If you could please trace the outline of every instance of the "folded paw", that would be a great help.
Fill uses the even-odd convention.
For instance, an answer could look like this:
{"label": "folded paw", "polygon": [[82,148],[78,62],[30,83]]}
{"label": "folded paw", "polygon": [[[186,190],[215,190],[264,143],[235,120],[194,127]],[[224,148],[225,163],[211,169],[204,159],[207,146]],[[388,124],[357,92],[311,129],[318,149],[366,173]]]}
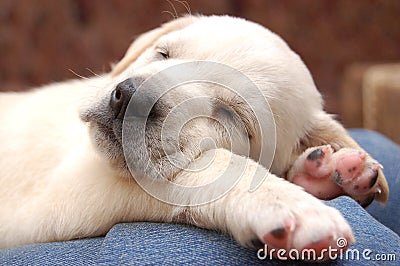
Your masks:
{"label": "folded paw", "polygon": [[303,187],[309,193],[321,199],[331,199],[341,195],[347,195],[358,201],[363,206],[368,206],[373,200],[376,193],[381,193],[381,189],[377,183],[378,174],[382,166],[363,151],[347,148],[342,148],[335,153],[329,144],[324,146],[313,147],[306,150],[296,161],[288,174],[288,180]]}

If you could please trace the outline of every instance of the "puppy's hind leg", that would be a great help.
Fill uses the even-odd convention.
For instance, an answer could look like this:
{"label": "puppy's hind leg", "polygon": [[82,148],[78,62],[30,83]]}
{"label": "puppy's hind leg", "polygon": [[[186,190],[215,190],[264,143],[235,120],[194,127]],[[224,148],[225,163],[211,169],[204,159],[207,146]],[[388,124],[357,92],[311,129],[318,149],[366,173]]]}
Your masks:
{"label": "puppy's hind leg", "polygon": [[381,168],[383,167],[362,149],[349,135],[342,125],[336,121],[329,115],[325,113],[321,113],[314,119],[310,128],[307,132],[306,137],[301,140],[300,150],[304,151],[297,159],[289,171],[287,176],[288,180],[305,188],[308,192],[321,199],[331,199],[341,195],[347,195],[358,201],[362,206],[366,207],[375,199],[381,203],[386,203],[389,192],[387,182]]}

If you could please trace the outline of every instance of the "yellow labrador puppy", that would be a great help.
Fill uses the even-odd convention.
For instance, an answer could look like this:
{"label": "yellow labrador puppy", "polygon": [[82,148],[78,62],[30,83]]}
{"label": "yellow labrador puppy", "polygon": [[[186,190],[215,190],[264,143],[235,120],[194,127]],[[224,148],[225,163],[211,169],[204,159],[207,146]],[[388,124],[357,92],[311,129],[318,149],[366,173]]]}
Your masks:
{"label": "yellow labrador puppy", "polygon": [[167,23],[139,37],[131,46],[124,57],[114,68],[112,73],[86,80],[78,80],[46,86],[24,93],[0,93],[0,202],[0,247],[9,247],[31,243],[65,240],[103,235],[117,222],[151,221],[187,223],[228,233],[244,246],[255,247],[264,243],[276,248],[295,249],[313,248],[317,250],[334,245],[338,236],[353,242],[352,231],[340,213],[317,199],[330,199],[342,195],[349,195],[365,207],[375,199],[383,203],[388,199],[388,188],[380,166],[351,139],[341,125],[323,111],[321,97],[306,66],[281,38],[259,25],[242,19],[225,16],[186,16]]}

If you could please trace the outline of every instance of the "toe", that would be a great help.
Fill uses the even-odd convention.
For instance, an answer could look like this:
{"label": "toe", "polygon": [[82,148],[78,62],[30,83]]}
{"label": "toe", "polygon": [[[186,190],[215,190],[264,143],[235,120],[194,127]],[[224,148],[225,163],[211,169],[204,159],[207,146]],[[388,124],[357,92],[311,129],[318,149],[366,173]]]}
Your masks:
{"label": "toe", "polygon": [[332,171],[331,160],[331,156],[333,152],[333,151],[330,145],[326,145],[326,146],[317,147],[309,153],[304,161],[304,170],[308,173],[315,177],[326,177]]}
{"label": "toe", "polygon": [[313,254],[309,258],[305,257],[304,260],[316,260],[321,261],[329,259],[335,259],[338,255],[343,253],[343,251],[347,250],[354,241],[354,238],[350,235],[343,237],[336,238],[332,235],[324,238],[318,241],[307,244],[302,250],[302,254]]}
{"label": "toe", "polygon": [[317,161],[318,159],[322,159],[324,155],[324,153],[322,149],[323,148],[318,148],[313,151],[307,156],[307,160],[312,161]]}
{"label": "toe", "polygon": [[[309,244],[305,246],[302,250],[302,254],[306,254],[308,253],[312,255],[312,256],[308,258],[304,258],[304,260],[323,260],[328,259],[327,252],[330,248],[331,247],[333,238],[331,236]],[[308,251],[309,252],[304,252],[304,251]]]}
{"label": "toe", "polygon": [[378,178],[379,164],[375,164],[371,166],[364,166],[364,168],[357,176],[353,178],[349,178],[342,174],[337,174],[335,179],[336,183],[340,185],[347,194],[352,195],[358,195],[373,194],[380,191],[376,187]]}
{"label": "toe", "polygon": [[361,173],[363,165],[363,157],[364,157],[363,153],[357,152],[351,152],[353,153],[346,154],[342,156],[337,159],[336,167],[336,171],[340,174],[340,180],[335,180],[343,184],[350,182],[353,179],[357,177]]}
{"label": "toe", "polygon": [[270,246],[280,249],[287,249],[291,244],[291,236],[293,233],[295,228],[295,224],[294,221],[289,221],[283,226],[275,229],[264,235],[263,240],[266,243]]}

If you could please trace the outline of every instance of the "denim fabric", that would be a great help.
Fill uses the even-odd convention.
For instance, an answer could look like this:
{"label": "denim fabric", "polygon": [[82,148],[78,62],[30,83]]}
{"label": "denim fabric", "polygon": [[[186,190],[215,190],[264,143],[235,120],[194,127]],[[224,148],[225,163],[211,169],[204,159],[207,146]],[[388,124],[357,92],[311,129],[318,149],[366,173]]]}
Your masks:
{"label": "denim fabric", "polygon": [[98,254],[104,239],[102,238],[92,238],[88,239],[62,242],[47,243],[23,246],[9,249],[0,250],[0,265],[76,265],[95,265],[98,258]]}
{"label": "denim fabric", "polygon": [[[272,265],[288,265],[287,262],[263,260],[258,259],[255,251],[241,247],[232,239],[214,232],[190,226],[165,224],[141,223],[118,224],[108,233],[102,247],[99,259],[99,265],[108,265],[112,264],[125,265],[141,265],[145,264],[168,265],[264,265],[268,262]],[[374,254],[396,254],[397,261],[388,262],[368,261],[362,259],[358,260],[339,260],[326,262],[325,265],[368,265],[399,265],[400,257],[400,237],[374,219],[354,201],[347,197],[341,197],[327,203],[328,205],[338,208],[343,214],[354,229],[354,234],[358,242],[350,247],[361,252],[366,249],[371,249],[371,259]],[[307,265],[307,263],[292,263],[290,265]]]}
{"label": "denim fabric", "polygon": [[375,202],[366,210],[379,221],[400,235],[400,146],[391,141],[382,135],[376,132],[358,129],[353,129],[349,131],[350,135],[372,156],[378,160],[384,167],[383,171],[387,178],[390,190],[389,201],[385,206]]}
{"label": "denim fabric", "polygon": [[[256,251],[243,248],[230,238],[215,232],[190,226],[181,225],[149,223],[128,223],[115,225],[104,238],[99,238],[53,243],[38,244],[0,250],[0,265],[143,265],[152,265],[156,264],[167,265],[192,265],[308,265],[307,263],[283,262],[266,260],[262,261],[257,258]],[[361,130],[352,130],[351,134],[361,145],[385,166],[385,173],[391,187],[391,194],[390,201],[385,209],[374,203],[369,212],[381,222],[380,223],[348,197],[342,197],[325,203],[339,209],[352,226],[357,242],[350,247],[361,252],[366,249],[371,249],[370,258],[377,254],[395,254],[397,260],[384,262],[361,259],[357,260],[339,260],[326,262],[321,265],[400,265],[400,237],[382,224],[383,223],[397,232],[399,232],[399,210],[395,205],[399,203],[399,146],[391,142],[377,133]]]}

